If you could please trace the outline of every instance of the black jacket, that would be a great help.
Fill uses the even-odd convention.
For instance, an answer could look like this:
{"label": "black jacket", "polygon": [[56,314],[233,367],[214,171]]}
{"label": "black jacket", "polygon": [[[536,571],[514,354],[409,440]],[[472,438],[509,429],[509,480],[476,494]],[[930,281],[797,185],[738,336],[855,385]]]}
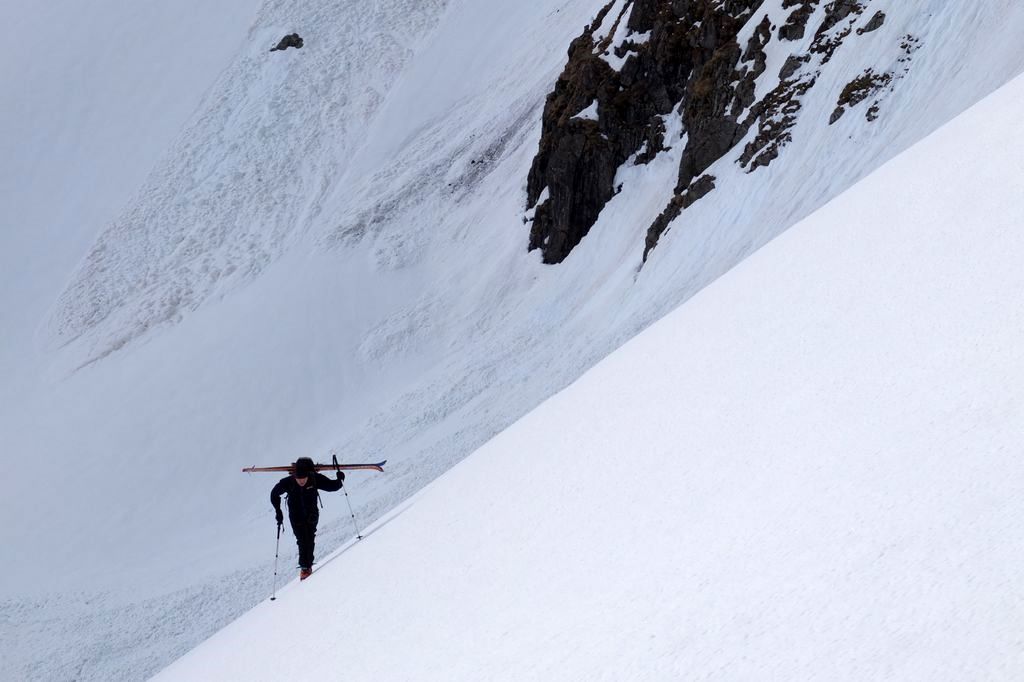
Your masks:
{"label": "black jacket", "polygon": [[318,490],[329,491],[338,491],[342,486],[345,475],[339,471],[339,479],[333,480],[319,473],[312,474],[307,480],[305,486],[300,487],[294,477],[290,476],[281,479],[273,488],[270,496],[272,504],[275,510],[280,509],[282,495],[288,495],[288,507],[290,519],[294,522],[316,522],[319,516],[318,501]]}

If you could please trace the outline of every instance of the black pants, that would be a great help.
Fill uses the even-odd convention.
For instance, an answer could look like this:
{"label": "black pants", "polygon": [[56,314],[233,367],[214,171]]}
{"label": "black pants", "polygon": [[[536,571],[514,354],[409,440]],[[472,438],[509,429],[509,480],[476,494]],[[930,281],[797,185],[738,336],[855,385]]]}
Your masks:
{"label": "black pants", "polygon": [[292,517],[290,520],[293,532],[295,536],[298,548],[300,568],[311,569],[314,559],[314,555],[315,537],[318,519],[300,519]]}

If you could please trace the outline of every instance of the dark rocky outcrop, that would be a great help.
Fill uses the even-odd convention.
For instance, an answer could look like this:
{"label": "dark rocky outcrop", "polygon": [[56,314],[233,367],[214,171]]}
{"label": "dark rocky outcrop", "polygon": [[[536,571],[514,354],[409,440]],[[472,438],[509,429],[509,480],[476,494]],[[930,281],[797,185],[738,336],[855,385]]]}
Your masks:
{"label": "dark rocky outcrop", "polygon": [[[853,0],[835,0],[825,6],[825,18],[817,30],[810,49],[811,54],[821,55],[820,63],[824,65],[830,61],[835,51],[846,39],[852,31],[854,21],[864,10],[864,6],[860,3]],[[845,25],[833,33],[833,29],[852,15],[853,20],[847,21]]]}
{"label": "dark rocky outcrop", "polygon": [[[560,263],[587,233],[606,203],[615,195],[614,178],[619,167],[636,154],[634,162],[645,163],[675,140],[664,140],[665,128],[662,118],[678,106],[689,134],[680,170],[680,192],[743,136],[731,107],[735,96],[736,66],[742,54],[735,35],[762,0],[628,0],[616,16],[611,2],[570,46],[568,63],[545,104],[541,141],[528,178],[528,207],[535,207],[529,249],[541,249],[545,263]],[[610,45],[611,38],[624,20],[630,36],[619,46]],[[577,116],[596,102],[597,120]],[[613,55],[621,65],[617,71],[607,61]],[[751,51],[750,59],[756,61],[756,44]]]}
{"label": "dark rocky outcrop", "polygon": [[875,98],[865,113],[866,120],[872,122],[878,119],[881,109],[880,104],[885,90],[893,90],[893,83],[907,74],[914,54],[920,45],[920,39],[910,34],[906,34],[901,37],[900,48],[903,53],[896,61],[896,68],[878,74],[872,69],[868,69],[847,83],[837,99],[837,105],[830,118],[829,125],[834,124],[843,116],[847,108],[851,108],[871,98]]}
{"label": "dark rocky outcrop", "polygon": [[782,5],[783,9],[796,8],[789,16],[785,24],[779,28],[779,36],[781,40],[794,41],[803,39],[808,21],[815,8],[819,4],[819,0],[784,0]]}
{"label": "dark rocky outcrop", "polygon": [[297,48],[302,48],[304,44],[303,40],[296,32],[283,37],[276,47],[270,49],[271,52],[275,51],[284,50],[291,47]]}
{"label": "dark rocky outcrop", "polygon": [[887,15],[881,11],[877,11],[867,23],[864,27],[857,29],[856,34],[861,35],[874,31],[881,27],[884,23]]}
{"label": "dark rocky outcrop", "polygon": [[648,231],[645,242],[644,259],[656,245],[661,235],[667,230],[669,225],[686,209],[715,189],[715,177],[710,175],[704,175],[691,184],[688,188],[674,195],[666,208],[656,219]]}
{"label": "dark rocky outcrop", "polygon": [[[716,189],[710,167],[742,144],[735,161],[750,174],[774,162],[790,141],[807,93],[814,88],[824,68],[847,39],[872,0],[782,0],[781,7],[789,11],[782,27],[771,24],[772,13],[757,13],[764,0],[627,0],[607,3],[570,47],[567,64],[545,103],[540,144],[527,183],[527,220],[532,219],[529,248],[540,250],[545,263],[560,263],[593,227],[606,203],[622,188],[614,182],[619,168],[627,163],[644,164],[681,143],[677,183],[665,207],[647,231],[644,261],[671,224],[691,205]],[[773,40],[802,41],[811,29],[813,38],[785,60],[772,87],[758,98],[758,79],[767,78],[768,46]],[[862,83],[850,83],[833,114],[833,123],[845,110],[891,84],[882,76],[862,92]],[[902,37],[904,54],[898,61],[908,60],[919,43],[911,36]],[[880,11],[858,33],[874,30],[885,20]],[[880,114],[877,98],[866,112],[869,121]],[[669,135],[668,130],[680,130],[683,135]],[[817,16],[817,27],[809,24]]]}
{"label": "dark rocky outcrop", "polygon": [[789,130],[795,125],[801,106],[799,100],[816,82],[814,76],[788,80],[784,80],[752,109],[750,123],[757,119],[757,134],[745,147],[739,158],[740,165],[751,171],[768,165],[778,157],[780,148],[792,139]]}
{"label": "dark rocky outcrop", "polygon": [[[846,107],[852,107],[864,101],[891,83],[893,78],[891,73],[878,74],[869,69],[848,83],[841,92],[837,101],[837,106],[830,118],[829,125],[834,124],[845,112]],[[874,120],[873,115],[877,117],[877,108],[873,107],[874,113],[870,108],[867,116],[869,120]]]}
{"label": "dark rocky outcrop", "polygon": [[794,55],[790,55],[779,72],[779,77],[781,81],[791,80],[796,73],[809,59],[809,55],[804,55],[800,56]]}
{"label": "dark rocky outcrop", "polygon": [[864,9],[863,5],[855,0],[835,0],[826,6],[826,15],[824,20],[816,32],[816,38],[821,37],[825,32],[829,31],[846,18],[855,13],[860,14]]}
{"label": "dark rocky outcrop", "polygon": [[741,59],[741,63],[745,65],[741,70],[736,88],[736,98],[733,104],[733,115],[738,116],[742,111],[755,103],[756,80],[767,70],[767,56],[765,49],[771,39],[771,22],[766,16],[756,28],[750,38]]}

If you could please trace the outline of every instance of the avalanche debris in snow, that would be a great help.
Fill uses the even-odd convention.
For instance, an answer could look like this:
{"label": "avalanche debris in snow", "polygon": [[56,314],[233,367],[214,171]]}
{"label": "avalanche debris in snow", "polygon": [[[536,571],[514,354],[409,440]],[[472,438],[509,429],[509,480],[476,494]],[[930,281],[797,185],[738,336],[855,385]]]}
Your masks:
{"label": "avalanche debris in snow", "polygon": [[[272,3],[265,7],[241,55],[218,79],[197,118],[183,133],[122,215],[103,233],[60,298],[45,333],[51,346],[63,346],[86,336],[81,353],[86,363],[98,360],[158,326],[177,323],[211,296],[232,289],[259,275],[306,232],[319,213],[333,179],[343,175],[349,157],[392,86],[414,55],[413,45],[435,25],[446,5],[445,0],[375,4],[346,1],[331,9],[300,3]],[[317,47],[269,59],[259,40],[276,32],[273,25],[284,22],[307,27]]]}

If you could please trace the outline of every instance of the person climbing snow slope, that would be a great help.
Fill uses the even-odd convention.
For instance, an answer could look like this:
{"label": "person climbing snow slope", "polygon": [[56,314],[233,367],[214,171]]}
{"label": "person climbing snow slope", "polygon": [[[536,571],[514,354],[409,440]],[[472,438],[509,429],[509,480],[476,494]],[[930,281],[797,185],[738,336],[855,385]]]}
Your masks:
{"label": "person climbing snow slope", "polygon": [[299,556],[300,580],[304,580],[311,574],[314,557],[315,534],[319,518],[319,491],[331,492],[341,489],[344,481],[344,473],[339,470],[335,481],[315,471],[313,460],[309,458],[299,458],[292,466],[292,473],[278,482],[271,491],[271,502],[275,510],[278,526],[283,524],[283,514],[281,508],[281,496],[287,494],[289,519],[297,543]]}

